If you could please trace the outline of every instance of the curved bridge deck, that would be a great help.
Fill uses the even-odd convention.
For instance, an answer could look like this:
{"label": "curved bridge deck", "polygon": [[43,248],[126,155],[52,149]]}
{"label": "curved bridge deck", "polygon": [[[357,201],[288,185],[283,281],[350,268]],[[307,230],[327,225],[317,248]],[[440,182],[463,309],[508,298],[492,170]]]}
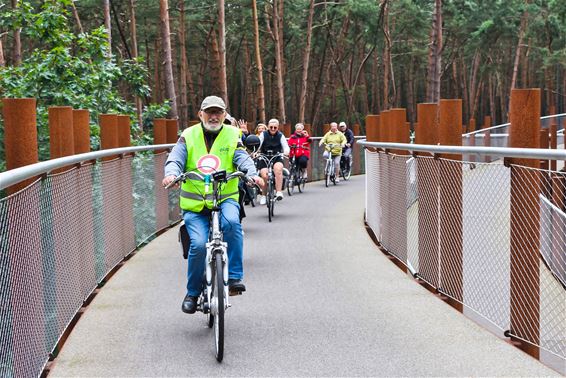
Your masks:
{"label": "curved bridge deck", "polygon": [[363,227],[364,199],[364,176],[328,189],[320,182],[307,184],[305,193],[286,198],[276,206],[274,222],[268,224],[266,207],[246,208],[249,216],[244,220],[245,238],[245,280],[248,290],[244,295],[232,298],[233,307],[227,311],[225,355],[223,363],[219,365],[214,358],[213,339],[202,314],[186,315],[180,309],[185,284],[186,262],[181,258],[176,226],[153,241],[127,262],[101,290],[75,327],[55,363],[51,376],[452,376],[537,376],[558,374],[522,352],[481,328],[431,294],[392,264],[374,245]]}

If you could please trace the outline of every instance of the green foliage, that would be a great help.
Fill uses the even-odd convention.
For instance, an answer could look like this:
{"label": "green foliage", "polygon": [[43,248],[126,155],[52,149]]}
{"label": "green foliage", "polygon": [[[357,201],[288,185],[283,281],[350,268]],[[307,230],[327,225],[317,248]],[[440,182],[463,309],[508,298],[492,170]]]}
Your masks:
{"label": "green foliage", "polygon": [[[0,17],[0,29],[22,28],[22,36],[34,43],[34,47],[19,66],[8,66],[0,69],[0,96],[11,98],[32,97],[38,99],[38,134],[40,150],[40,160],[48,159],[49,155],[48,141],[47,108],[54,105],[69,106],[78,109],[87,109],[91,110],[92,148],[98,148],[98,128],[95,121],[99,114],[108,113],[134,114],[134,107],[118,90],[118,85],[126,85],[137,96],[149,96],[150,90],[146,83],[147,77],[146,68],[141,58],[133,60],[117,60],[110,55],[106,31],[102,26],[76,36],[69,27],[69,12],[70,0],[47,0],[37,9],[28,1],[21,1],[17,9],[2,13]],[[3,146],[0,152],[0,160],[3,161]],[[0,123],[1,130],[4,123]]]}

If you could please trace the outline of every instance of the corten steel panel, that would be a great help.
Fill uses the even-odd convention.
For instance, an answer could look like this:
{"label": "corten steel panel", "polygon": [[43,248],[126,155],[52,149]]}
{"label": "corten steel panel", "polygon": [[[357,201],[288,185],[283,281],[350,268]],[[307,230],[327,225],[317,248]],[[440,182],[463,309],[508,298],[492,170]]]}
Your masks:
{"label": "corten steel panel", "polygon": [[[100,149],[112,149],[118,147],[118,136],[117,115],[113,114],[99,114],[100,134]],[[109,156],[111,157],[104,158],[103,161],[108,161],[113,159],[115,157]]]}
{"label": "corten steel panel", "polygon": [[352,161],[352,174],[356,174],[356,175],[361,173],[361,154],[360,147],[355,141],[352,147],[352,153],[351,157]]}
{"label": "corten steel panel", "polygon": [[61,157],[73,155],[74,153],[73,118],[73,111],[71,106],[61,106],[59,107],[49,107],[48,110],[49,125],[50,145],[50,158],[53,159]]}
{"label": "corten steel panel", "polygon": [[[167,143],[167,121],[168,120],[159,118],[160,119],[155,119],[153,120],[154,132],[154,144],[156,145],[163,144]],[[157,154],[164,152],[166,150],[154,150],[154,153]]]}
{"label": "corten steel panel", "polygon": [[28,187],[0,201],[0,230],[7,230],[7,237],[0,242],[0,316],[0,362],[5,376],[23,377],[36,376],[47,360],[50,348],[46,344],[44,298],[44,288],[42,242],[40,222],[40,200],[41,182],[36,182]]}
{"label": "corten steel panel", "polygon": [[[38,149],[37,138],[36,115],[36,100],[31,98],[23,99],[9,99],[2,99],[3,106],[4,128],[4,139],[6,166],[7,170],[13,169],[38,162]],[[9,193],[14,193],[30,184],[35,179],[29,179],[10,188]]]}
{"label": "corten steel panel", "polygon": [[380,116],[378,115],[367,115],[366,118],[366,137],[367,141],[375,142],[376,141],[380,141],[379,138],[379,122]]}
{"label": "corten steel panel", "polygon": [[[557,211],[553,212],[552,219],[553,229],[557,231],[552,233],[552,263],[554,267],[554,271],[560,276],[562,282],[566,282],[566,220]],[[556,207],[566,213],[566,173],[555,173],[552,178],[552,201]]]}
{"label": "corten steel panel", "polygon": [[439,206],[438,196],[439,190],[439,165],[438,161],[427,157],[417,157],[417,187],[419,202],[418,214],[419,240],[419,275],[437,289],[439,286],[439,216],[438,218]]}
{"label": "corten steel panel", "polygon": [[73,112],[73,128],[74,150],[75,154],[78,154],[90,152],[90,127],[89,110],[83,109],[74,109]]}
{"label": "corten steel panel", "polygon": [[[511,173],[511,333],[519,338],[524,339],[535,345],[540,345],[539,327],[540,323],[540,313],[539,308],[540,294],[540,214],[539,195],[541,191],[541,175],[539,171],[532,171],[518,166],[539,168],[539,160],[527,159],[511,159],[511,163],[517,166],[512,166]],[[540,144],[540,89],[514,89],[511,94],[510,109],[510,132],[509,143],[510,147],[525,148],[532,147],[537,148]],[[525,345],[525,349],[531,354],[538,358],[539,354],[538,348]]]}
{"label": "corten steel panel", "polygon": [[166,140],[168,144],[172,143],[176,143],[178,139],[178,120],[174,119],[167,119],[166,122]]}
{"label": "corten steel panel", "polygon": [[169,206],[168,192],[162,185],[162,181],[164,173],[164,167],[167,157],[167,153],[162,153],[155,156],[154,163],[154,189],[156,200],[155,204],[156,224],[156,232],[169,226],[170,211]]}
{"label": "corten steel panel", "polygon": [[126,115],[117,115],[117,137],[118,147],[129,147],[131,144],[131,136],[130,138],[131,130],[131,121],[130,116]]}
{"label": "corten steel panel", "polygon": [[385,142],[391,142],[390,125],[390,110],[386,110],[381,112],[380,116],[379,127],[379,133],[380,141]]}

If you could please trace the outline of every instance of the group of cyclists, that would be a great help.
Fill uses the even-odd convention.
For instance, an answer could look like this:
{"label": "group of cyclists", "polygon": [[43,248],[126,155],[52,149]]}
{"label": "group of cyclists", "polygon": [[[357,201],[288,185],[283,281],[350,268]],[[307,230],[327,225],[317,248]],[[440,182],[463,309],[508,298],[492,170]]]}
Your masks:
{"label": "group of cyclists", "polygon": [[[167,186],[184,173],[192,171],[205,175],[222,170],[231,173],[238,170],[245,173],[248,186],[260,187],[259,203],[265,206],[268,180],[268,169],[271,168],[275,178],[275,200],[283,200],[284,168],[284,158],[291,158],[302,178],[306,181],[311,139],[303,124],[296,124],[294,133],[287,138],[279,129],[279,121],[273,118],[265,125],[259,123],[255,133],[249,133],[246,121],[234,119],[228,115],[224,101],[218,96],[208,96],[203,101],[198,115],[201,122],[185,129],[170,153],[165,164],[162,185]],[[187,291],[182,303],[182,311],[191,314],[196,312],[198,298],[203,288],[203,277],[205,268],[206,246],[209,235],[210,215],[213,206],[207,184],[187,179],[180,186],[180,205],[184,222],[190,241],[188,256]],[[238,180],[226,183],[220,196],[218,208],[222,212],[221,225],[223,240],[227,243],[228,273],[228,284],[230,295],[240,294],[246,290],[243,280],[243,234],[240,215],[243,206],[239,200]],[[320,146],[325,145],[325,158],[329,154],[335,159],[337,182],[341,155],[350,160],[354,137],[353,133],[344,122],[332,122],[329,130],[320,141]],[[271,156],[272,159],[258,159],[259,155]]]}

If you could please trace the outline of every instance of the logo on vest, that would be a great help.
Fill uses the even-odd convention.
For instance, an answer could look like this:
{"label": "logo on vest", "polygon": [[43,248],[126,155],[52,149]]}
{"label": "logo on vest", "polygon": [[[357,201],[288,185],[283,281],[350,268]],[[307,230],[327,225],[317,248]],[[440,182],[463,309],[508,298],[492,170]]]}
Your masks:
{"label": "logo on vest", "polygon": [[197,168],[201,173],[206,174],[210,174],[216,171],[220,167],[220,163],[221,163],[220,159],[218,156],[211,154],[210,154],[202,156],[198,161],[197,164]]}

